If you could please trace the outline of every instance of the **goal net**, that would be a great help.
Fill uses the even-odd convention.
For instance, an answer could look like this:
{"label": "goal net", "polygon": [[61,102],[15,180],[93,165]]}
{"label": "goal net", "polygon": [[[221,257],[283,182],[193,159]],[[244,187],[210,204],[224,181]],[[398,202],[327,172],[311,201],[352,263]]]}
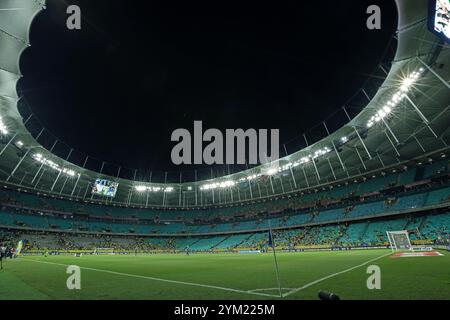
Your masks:
{"label": "goal net", "polygon": [[387,235],[392,251],[405,250],[413,250],[409,236],[407,230],[404,230],[400,231],[386,231]]}

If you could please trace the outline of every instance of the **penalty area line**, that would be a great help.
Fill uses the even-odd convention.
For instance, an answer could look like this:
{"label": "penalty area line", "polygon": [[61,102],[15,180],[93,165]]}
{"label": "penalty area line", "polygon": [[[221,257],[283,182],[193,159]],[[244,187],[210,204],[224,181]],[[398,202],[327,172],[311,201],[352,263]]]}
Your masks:
{"label": "penalty area line", "polygon": [[290,292],[281,295],[284,298],[314,285],[321,282],[337,276],[351,271],[383,258],[387,256],[392,254],[392,252],[388,253],[380,256],[369,260],[365,262],[360,264],[341,271],[329,275],[311,282],[303,286],[290,291]]}
{"label": "penalty area line", "polygon": [[[278,287],[274,288],[264,288],[260,289],[248,290],[248,292],[253,292],[268,291],[272,291],[277,290],[277,292],[280,288]],[[281,288],[283,290],[295,290],[295,288]],[[278,295],[277,297],[279,297]]]}
{"label": "penalty area line", "polygon": [[[97,272],[101,272],[110,274],[137,278],[169,283],[198,287],[213,289],[232,292],[244,294],[263,296],[279,298],[279,295],[268,294],[266,293],[256,292],[236,289],[218,286],[188,282],[167,279],[131,274],[108,270],[85,267],[79,266],[81,269],[93,271]],[[24,261],[34,262],[38,263],[56,265],[61,266],[68,267],[69,265],[58,263],[45,261],[41,261],[33,259],[22,258],[21,260]]]}

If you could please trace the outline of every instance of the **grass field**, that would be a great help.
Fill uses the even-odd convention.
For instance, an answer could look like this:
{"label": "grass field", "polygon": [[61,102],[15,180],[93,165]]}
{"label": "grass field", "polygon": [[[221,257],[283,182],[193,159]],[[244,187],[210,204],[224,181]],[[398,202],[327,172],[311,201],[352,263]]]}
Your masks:
{"label": "grass field", "polygon": [[[70,256],[32,256],[4,261],[4,269],[0,273],[0,300],[12,299],[180,299],[184,300],[211,299],[279,299],[273,258],[272,254],[224,254],[160,255],[125,256],[111,255],[74,257]],[[450,299],[450,253],[444,252],[442,257],[390,258],[390,251],[384,250],[360,251],[285,253],[277,254],[284,299],[317,299],[318,290],[328,290],[336,293],[343,299]],[[81,269],[81,290],[67,290],[66,281],[69,276],[66,272],[67,265],[78,265]],[[367,290],[366,282],[369,275],[365,271],[369,265],[378,265],[381,269],[381,290]]]}

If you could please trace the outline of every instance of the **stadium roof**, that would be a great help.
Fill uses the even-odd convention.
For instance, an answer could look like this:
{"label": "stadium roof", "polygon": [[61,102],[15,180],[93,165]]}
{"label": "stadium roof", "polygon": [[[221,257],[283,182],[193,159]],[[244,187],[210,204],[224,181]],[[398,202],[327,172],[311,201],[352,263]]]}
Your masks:
{"label": "stadium roof", "polygon": [[[260,166],[232,174],[211,179],[186,182],[180,174],[178,179],[163,180],[167,183],[152,183],[148,181],[139,181],[135,171],[133,179],[124,178],[119,169],[116,174],[105,174],[102,167],[97,171],[86,169],[84,165],[75,165],[70,147],[66,156],[58,156],[58,139],[46,145],[38,142],[46,130],[31,130],[29,125],[33,120],[33,115],[24,119],[19,111],[21,100],[17,93],[16,85],[21,76],[19,61],[22,52],[29,46],[29,30],[34,17],[45,8],[45,0],[9,0],[0,2],[0,178],[5,184],[23,189],[81,200],[122,205],[153,207],[198,207],[208,205],[224,205],[290,194],[296,192],[320,188],[383,171],[401,168],[415,160],[439,155],[448,151],[450,94],[448,81],[444,80],[450,78],[450,48],[428,30],[428,3],[422,0],[396,0],[399,16],[396,38],[397,44],[396,55],[389,68],[381,64],[375,76],[385,79],[375,88],[362,89],[361,93],[365,106],[355,117],[351,118],[348,105],[341,110],[349,119],[333,133],[325,121],[323,129],[327,133],[326,137],[274,163]],[[104,198],[91,194],[90,190],[97,177],[119,182],[116,198]]]}

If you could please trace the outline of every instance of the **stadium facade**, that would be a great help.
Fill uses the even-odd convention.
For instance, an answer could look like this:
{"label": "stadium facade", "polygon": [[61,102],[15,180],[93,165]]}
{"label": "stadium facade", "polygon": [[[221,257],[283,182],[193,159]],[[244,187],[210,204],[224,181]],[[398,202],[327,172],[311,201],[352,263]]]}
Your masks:
{"label": "stadium facade", "polygon": [[[19,61],[22,52],[30,45],[29,33],[34,17],[45,8],[45,0],[10,0],[0,2],[0,176],[4,210],[0,224],[9,229],[96,234],[100,232],[114,236],[126,234],[157,237],[202,235],[217,236],[215,243],[227,247],[239,245],[253,233],[267,230],[267,218],[272,217],[274,228],[287,231],[296,228],[317,229],[317,239],[330,226],[340,239],[353,236],[348,231],[350,225],[361,223],[356,229],[365,232],[371,227],[362,222],[374,217],[382,221],[399,218],[398,226],[415,225],[425,228],[426,220],[405,218],[405,214],[417,213],[418,218],[431,212],[445,215],[435,221],[447,220],[448,194],[446,183],[448,175],[450,85],[445,79],[450,78],[450,52],[444,42],[428,30],[428,2],[420,0],[396,0],[398,11],[398,29],[394,37],[396,52],[392,62],[380,64],[374,75],[384,80],[376,84],[368,83],[350,103],[342,108],[343,123],[336,128],[327,121],[322,122],[325,137],[313,143],[305,136],[307,146],[272,163],[224,175],[212,173],[210,179],[178,174],[171,178],[165,173],[162,179],[140,179],[137,170],[126,171],[117,166],[111,174],[102,162],[97,171],[89,168],[90,157],[82,157],[47,132],[33,114],[27,114],[25,100],[18,95],[16,86],[21,77]],[[115,197],[105,197],[91,193],[98,178],[119,183]],[[227,246],[222,245],[231,234],[236,238]],[[353,116],[356,105],[363,106],[357,114]],[[345,223],[345,230],[341,230],[337,223]]]}

